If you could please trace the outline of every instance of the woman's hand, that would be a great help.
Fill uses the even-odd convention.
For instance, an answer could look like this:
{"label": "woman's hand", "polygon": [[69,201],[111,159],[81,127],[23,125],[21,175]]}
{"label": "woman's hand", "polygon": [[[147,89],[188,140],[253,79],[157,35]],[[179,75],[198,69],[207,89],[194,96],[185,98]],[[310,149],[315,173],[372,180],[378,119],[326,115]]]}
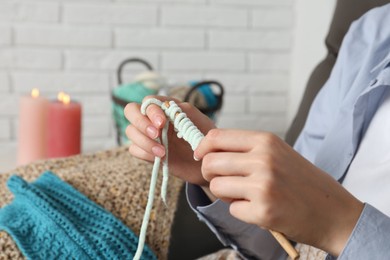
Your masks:
{"label": "woman's hand", "polygon": [[296,152],[278,137],[269,133],[214,129],[209,132],[195,151],[195,156],[202,160],[202,173],[205,179],[210,182],[210,190],[217,197],[230,203],[230,211],[233,216],[245,222],[255,224],[263,228],[275,230],[285,234],[290,239],[318,247],[336,256],[340,254],[348,239],[358,219],[363,208],[363,204],[355,198],[330,176],[312,164]]}
{"label": "woman's hand", "polygon": [[[130,125],[126,128],[126,135],[131,140],[131,144],[129,148],[130,153],[134,156],[147,161],[153,161],[155,157],[164,157],[166,153],[164,146],[158,143],[155,139],[161,135],[161,130],[164,126],[167,120],[166,116],[160,107],[153,104],[148,107],[146,112],[146,116],[141,113],[139,104],[135,103],[130,103],[125,108],[125,116],[130,121]],[[203,186],[209,186],[202,176],[200,170],[201,164],[193,159],[193,152],[189,144],[182,139],[179,139],[173,129],[171,124],[168,132],[169,150],[169,165],[170,173],[186,181]],[[210,129],[215,128],[214,123],[197,109],[188,103],[182,103],[177,100],[174,100],[199,129],[203,133],[207,133]],[[166,97],[154,97],[150,96],[143,99],[156,98],[162,101],[173,100]]]}

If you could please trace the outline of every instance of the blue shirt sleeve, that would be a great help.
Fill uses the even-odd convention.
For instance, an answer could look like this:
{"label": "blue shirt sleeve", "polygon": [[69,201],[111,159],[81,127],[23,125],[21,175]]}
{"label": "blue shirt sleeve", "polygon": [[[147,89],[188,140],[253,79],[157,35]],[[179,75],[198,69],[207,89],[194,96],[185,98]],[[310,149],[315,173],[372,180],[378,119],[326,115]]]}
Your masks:
{"label": "blue shirt sleeve", "polygon": [[[359,219],[344,249],[338,258],[339,260],[350,259],[387,259],[389,255],[390,237],[390,218],[369,204],[366,204]],[[336,259],[334,258],[329,258],[330,259]]]}

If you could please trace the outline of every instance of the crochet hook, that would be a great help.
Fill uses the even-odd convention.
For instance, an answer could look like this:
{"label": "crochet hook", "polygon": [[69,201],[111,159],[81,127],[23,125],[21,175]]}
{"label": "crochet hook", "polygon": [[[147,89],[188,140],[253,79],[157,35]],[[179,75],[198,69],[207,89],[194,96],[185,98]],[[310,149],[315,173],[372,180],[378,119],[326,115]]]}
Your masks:
{"label": "crochet hook", "polygon": [[299,254],[297,250],[292,245],[288,239],[281,233],[276,231],[270,230],[269,230],[270,232],[282,247],[287,253],[288,254],[290,258],[294,260],[299,259]]}

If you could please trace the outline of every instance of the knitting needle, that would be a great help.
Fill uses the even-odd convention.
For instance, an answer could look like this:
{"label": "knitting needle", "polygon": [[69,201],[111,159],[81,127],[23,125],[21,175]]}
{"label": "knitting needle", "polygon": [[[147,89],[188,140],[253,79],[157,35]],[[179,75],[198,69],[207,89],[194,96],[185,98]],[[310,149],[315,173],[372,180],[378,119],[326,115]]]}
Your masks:
{"label": "knitting needle", "polygon": [[290,258],[294,260],[299,259],[299,254],[296,249],[295,249],[287,238],[281,233],[276,231],[270,230],[269,230],[270,232],[282,247],[287,253],[290,257]]}

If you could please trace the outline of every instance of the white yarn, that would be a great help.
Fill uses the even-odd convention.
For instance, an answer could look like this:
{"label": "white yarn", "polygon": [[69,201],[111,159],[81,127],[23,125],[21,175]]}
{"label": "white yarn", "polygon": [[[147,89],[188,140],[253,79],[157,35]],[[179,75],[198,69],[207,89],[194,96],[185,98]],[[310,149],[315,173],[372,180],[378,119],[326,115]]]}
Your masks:
{"label": "white yarn", "polygon": [[[154,97],[145,101],[141,106],[141,113],[146,115],[146,110],[149,105],[154,104],[162,108],[168,119],[163,129],[161,139],[161,144],[165,146],[166,151],[166,155],[163,161],[163,178],[161,188],[161,198],[166,205],[166,197],[169,173],[168,172],[168,143],[167,134],[169,127],[169,122],[172,122],[174,129],[177,133],[178,138],[182,138],[189,143],[194,151],[204,137],[204,136],[174,101],[166,102],[162,102]],[[139,260],[143,250],[145,241],[147,228],[153,203],[155,188],[157,181],[157,177],[161,161],[161,158],[155,157],[152,173],[151,181],[149,190],[148,199],[140,232],[139,241],[136,253],[133,260]]]}

